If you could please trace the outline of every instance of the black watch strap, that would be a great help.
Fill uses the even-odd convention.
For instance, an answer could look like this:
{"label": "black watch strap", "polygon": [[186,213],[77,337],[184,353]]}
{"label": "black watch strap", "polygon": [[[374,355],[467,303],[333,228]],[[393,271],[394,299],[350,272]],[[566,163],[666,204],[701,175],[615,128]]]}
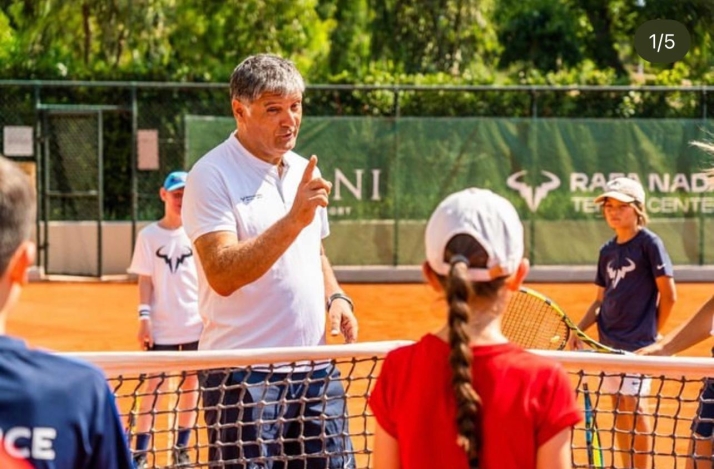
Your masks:
{"label": "black watch strap", "polygon": [[337,293],[332,294],[329,298],[326,305],[326,310],[329,312],[331,306],[334,301],[338,299],[342,299],[349,303],[351,310],[354,311],[354,304],[350,297],[341,292],[337,292]]}

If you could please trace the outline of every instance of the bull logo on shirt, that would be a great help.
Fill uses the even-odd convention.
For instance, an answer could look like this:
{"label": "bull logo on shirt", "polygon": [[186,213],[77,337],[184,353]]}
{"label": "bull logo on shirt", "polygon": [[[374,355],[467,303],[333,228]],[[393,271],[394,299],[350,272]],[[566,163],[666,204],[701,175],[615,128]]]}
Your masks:
{"label": "bull logo on shirt", "polygon": [[606,269],[609,278],[612,282],[613,289],[616,288],[620,281],[624,279],[627,273],[634,271],[636,267],[636,264],[630,258],[626,258],[628,264],[624,265],[617,269],[612,267],[612,261],[608,262]]}
{"label": "bull logo on shirt", "polygon": [[536,212],[540,204],[545,198],[549,192],[559,187],[561,183],[560,179],[554,174],[548,171],[539,172],[548,179],[537,186],[532,187],[522,179],[528,171],[523,170],[515,173],[509,176],[506,182],[509,188],[516,190],[525,201],[531,212]]}
{"label": "bull logo on shirt", "polygon": [[191,248],[184,246],[182,250],[183,252],[174,258],[170,255],[162,252],[163,246],[158,248],[156,252],[156,256],[164,260],[164,261],[168,266],[172,274],[178,271],[179,266],[183,264],[186,259],[193,256],[193,252]]}

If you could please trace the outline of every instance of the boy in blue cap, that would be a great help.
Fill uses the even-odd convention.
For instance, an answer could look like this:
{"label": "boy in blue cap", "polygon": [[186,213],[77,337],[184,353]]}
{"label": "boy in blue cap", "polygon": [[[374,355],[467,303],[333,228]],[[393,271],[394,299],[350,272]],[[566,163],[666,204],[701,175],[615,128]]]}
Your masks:
{"label": "boy in blue cap", "polygon": [[[175,351],[196,350],[203,326],[198,311],[197,274],[192,246],[184,230],[181,215],[181,209],[187,173],[183,171],[175,171],[167,175],[159,194],[164,204],[164,216],[158,221],[150,224],[139,232],[129,272],[138,275],[139,298],[138,315],[139,324],[137,338],[141,349],[153,351]],[[198,394],[196,373],[191,373],[181,378],[178,408],[178,432],[173,451],[173,464],[178,467],[187,466],[191,461],[187,448],[191,430],[195,423]],[[135,467],[139,469],[146,467],[154,415],[153,410],[162,396],[160,390],[166,383],[166,379],[159,376],[150,376],[146,383],[136,422],[136,442],[134,452]]]}

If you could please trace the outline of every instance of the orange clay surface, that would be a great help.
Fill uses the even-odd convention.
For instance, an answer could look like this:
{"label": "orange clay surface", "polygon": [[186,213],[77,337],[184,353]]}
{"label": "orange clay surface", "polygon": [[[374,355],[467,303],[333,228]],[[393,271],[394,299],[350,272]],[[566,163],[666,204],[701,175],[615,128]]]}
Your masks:
{"label": "orange clay surface", "polygon": [[[139,350],[135,337],[137,322],[137,286],[133,283],[43,283],[28,284],[18,306],[10,315],[7,326],[8,334],[24,337],[31,346],[61,351],[128,351]],[[416,340],[425,333],[439,329],[444,322],[445,306],[437,294],[424,284],[348,284],[342,286],[354,300],[360,328],[359,338],[361,342],[400,339]],[[577,322],[590,304],[596,292],[593,284],[528,284],[554,300]],[[674,328],[696,311],[714,292],[710,284],[677,284],[679,299],[664,332]],[[679,429],[675,451],[679,460],[672,465],[672,458],[656,462],[658,468],[684,467],[681,459],[686,453],[688,424]],[[710,340],[679,354],[683,356],[709,356]],[[350,404],[350,415],[359,415],[365,408],[364,399],[354,399]],[[369,467],[368,454],[357,454],[358,467]],[[163,434],[156,441],[157,447],[168,448],[167,437]],[[576,430],[573,440],[583,449],[583,435]],[[600,432],[605,438],[603,448],[611,448],[611,434]],[[129,411],[128,402],[119,402],[123,414]],[[366,428],[370,435],[373,431],[373,422],[369,420]],[[601,416],[599,423],[602,430],[607,422]],[[612,455],[605,453],[605,462],[611,463]],[[330,338],[329,343],[340,343],[342,339]],[[156,463],[164,462],[165,456],[157,456]],[[666,438],[656,446],[670,444]],[[591,328],[590,333],[596,338],[596,332]],[[200,431],[200,439],[206,436]],[[199,457],[205,459],[203,452]]]}
{"label": "orange clay surface", "polygon": [[[139,350],[136,338],[138,291],[135,283],[60,283],[38,282],[29,284],[23,292],[19,304],[9,316],[7,327],[8,334],[24,337],[31,346],[61,351],[117,351]],[[424,284],[347,284],[342,287],[355,301],[360,328],[359,337],[360,342],[399,339],[417,339],[426,332],[434,331],[443,324],[445,312],[443,303],[437,294]],[[577,322],[595,297],[595,287],[591,284],[528,284],[557,302],[570,317]],[[707,283],[677,284],[678,300],[664,332],[671,330],[695,312],[714,292],[712,285]],[[708,341],[679,354],[683,356],[708,356],[712,344]],[[596,337],[596,332],[592,328],[589,333]],[[340,343],[335,339],[330,339],[330,343]]]}

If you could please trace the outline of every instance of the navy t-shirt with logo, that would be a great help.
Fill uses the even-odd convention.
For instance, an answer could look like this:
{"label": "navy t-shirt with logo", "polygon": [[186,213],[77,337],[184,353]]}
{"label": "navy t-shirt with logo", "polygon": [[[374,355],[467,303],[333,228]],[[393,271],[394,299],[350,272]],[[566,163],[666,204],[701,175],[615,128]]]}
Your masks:
{"label": "navy t-shirt with logo", "polygon": [[24,460],[34,469],[129,469],[133,467],[125,436],[117,410],[114,397],[102,372],[90,364],[40,351],[28,349],[22,341],[0,334],[0,443],[6,458]]}
{"label": "navy t-shirt with logo", "polygon": [[662,276],[673,276],[673,269],[671,261],[662,241],[655,233],[643,228],[630,240],[619,245],[614,237],[601,247],[595,284],[604,288],[604,297],[597,320],[600,341],[606,345],[625,350],[633,351],[655,342],[657,333],[657,312],[658,290],[655,278]]}

